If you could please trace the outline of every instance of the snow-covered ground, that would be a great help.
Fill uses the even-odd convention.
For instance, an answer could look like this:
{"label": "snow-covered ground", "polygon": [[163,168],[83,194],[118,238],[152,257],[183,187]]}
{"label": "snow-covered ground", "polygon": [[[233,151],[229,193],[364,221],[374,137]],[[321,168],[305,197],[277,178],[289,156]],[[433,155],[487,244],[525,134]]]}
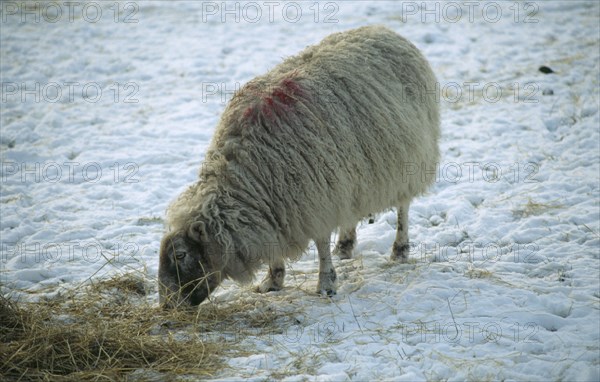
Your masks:
{"label": "snow-covered ground", "polygon": [[[145,269],[150,278],[156,277],[158,248],[166,205],[194,179],[224,104],[240,85],[330,33],[369,24],[384,24],[413,41],[430,61],[439,79],[443,137],[439,178],[429,194],[415,201],[410,210],[411,263],[405,266],[387,261],[395,233],[395,212],[380,213],[373,224],[361,223],[355,259],[335,262],[340,284],[337,296],[330,300],[314,294],[318,263],[312,247],[300,261],[289,265],[286,289],[258,296],[249,287],[226,282],[215,294],[212,303],[223,304],[240,300],[255,302],[256,310],[282,312],[278,330],[253,332],[247,328],[224,328],[224,332],[243,331],[244,356],[233,358],[218,380],[337,380],[600,380],[600,178],[599,96],[600,8],[598,2],[454,2],[450,3],[338,1],[328,2],[110,2],[3,2],[0,24],[1,74],[1,280],[4,293],[40,298],[88,279],[127,269]],[[538,69],[543,65],[554,71],[546,74]]]}

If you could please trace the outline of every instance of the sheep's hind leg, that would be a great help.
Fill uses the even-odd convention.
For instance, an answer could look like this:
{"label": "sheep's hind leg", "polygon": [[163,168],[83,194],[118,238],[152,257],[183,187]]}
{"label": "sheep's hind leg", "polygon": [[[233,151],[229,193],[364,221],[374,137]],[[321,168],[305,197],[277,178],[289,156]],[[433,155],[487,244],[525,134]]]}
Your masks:
{"label": "sheep's hind leg", "polygon": [[282,258],[277,258],[272,261],[269,265],[269,271],[265,278],[257,288],[256,291],[260,293],[264,293],[272,291],[278,291],[282,289],[284,281],[285,273],[285,263]]}
{"label": "sheep's hind leg", "polygon": [[348,230],[340,232],[340,236],[333,252],[333,254],[339,256],[340,259],[352,259],[352,253],[356,243],[356,228],[354,227]]}
{"label": "sheep's hind leg", "polygon": [[408,237],[408,218],[409,202],[404,202],[399,205],[397,211],[397,234],[392,249],[391,260],[406,263],[408,259],[410,247]]}
{"label": "sheep's hind leg", "polygon": [[328,296],[332,296],[336,294],[336,281],[337,277],[336,272],[333,266],[331,258],[329,237],[324,239],[315,240],[319,257],[319,278],[317,288],[317,293]]}

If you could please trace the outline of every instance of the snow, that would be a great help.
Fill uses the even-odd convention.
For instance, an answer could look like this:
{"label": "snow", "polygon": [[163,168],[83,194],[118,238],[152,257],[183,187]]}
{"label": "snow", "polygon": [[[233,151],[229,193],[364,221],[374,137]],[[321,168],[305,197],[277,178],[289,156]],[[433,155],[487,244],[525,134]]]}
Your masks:
{"label": "snow", "polygon": [[[413,41],[425,53],[439,79],[442,110],[442,160],[434,187],[410,206],[411,263],[402,265],[387,260],[395,234],[395,212],[380,213],[373,224],[360,223],[355,258],[334,261],[339,277],[339,292],[332,300],[314,295],[318,267],[315,249],[311,247],[299,262],[289,264],[285,290],[258,296],[248,287],[226,282],[213,296],[213,304],[255,300],[257,308],[293,314],[294,320],[283,319],[277,331],[246,336],[242,340],[248,355],[232,358],[216,381],[281,379],[286,381],[447,380],[600,380],[600,221],[599,4],[595,2],[358,2],[298,2],[148,2],[80,2],[71,9],[64,3],[2,2],[1,43],[1,246],[0,261],[3,292],[35,299],[89,279],[125,269],[144,269],[154,279],[165,208],[176,195],[193,182],[221,111],[237,87],[328,34],[368,24],[384,24]],[[544,64],[555,72],[545,75],[537,69]]]}

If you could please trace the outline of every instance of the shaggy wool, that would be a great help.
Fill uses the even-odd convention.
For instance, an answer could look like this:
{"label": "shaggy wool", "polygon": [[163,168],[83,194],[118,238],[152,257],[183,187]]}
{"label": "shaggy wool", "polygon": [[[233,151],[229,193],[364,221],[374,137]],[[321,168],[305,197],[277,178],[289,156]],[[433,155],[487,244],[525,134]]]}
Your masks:
{"label": "shaggy wool", "polygon": [[328,238],[337,228],[348,229],[369,214],[397,206],[424,192],[434,179],[434,170],[439,158],[439,102],[436,79],[427,61],[413,44],[386,27],[372,26],[330,35],[321,42],[284,61],[269,72],[248,82],[229,102],[220,120],[200,171],[200,178],[172,203],[168,210],[168,226],[172,232],[188,230],[200,221],[207,235],[221,250],[210,255],[212,263],[221,268],[222,276],[242,282],[251,281],[260,264],[269,262],[275,257],[293,259],[299,256],[312,239]]}

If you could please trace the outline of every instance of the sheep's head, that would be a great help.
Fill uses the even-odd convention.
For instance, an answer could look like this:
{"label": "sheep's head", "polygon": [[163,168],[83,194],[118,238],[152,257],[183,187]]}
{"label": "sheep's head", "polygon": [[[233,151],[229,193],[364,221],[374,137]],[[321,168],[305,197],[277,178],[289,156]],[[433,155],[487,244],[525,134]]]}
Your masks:
{"label": "sheep's head", "polygon": [[187,231],[180,231],[169,233],[163,238],[160,249],[159,272],[159,295],[160,303],[163,307],[170,308],[193,306],[200,304],[221,283],[221,273],[219,267],[215,265],[215,255],[219,253],[217,245],[209,240],[203,223],[194,223]]}

